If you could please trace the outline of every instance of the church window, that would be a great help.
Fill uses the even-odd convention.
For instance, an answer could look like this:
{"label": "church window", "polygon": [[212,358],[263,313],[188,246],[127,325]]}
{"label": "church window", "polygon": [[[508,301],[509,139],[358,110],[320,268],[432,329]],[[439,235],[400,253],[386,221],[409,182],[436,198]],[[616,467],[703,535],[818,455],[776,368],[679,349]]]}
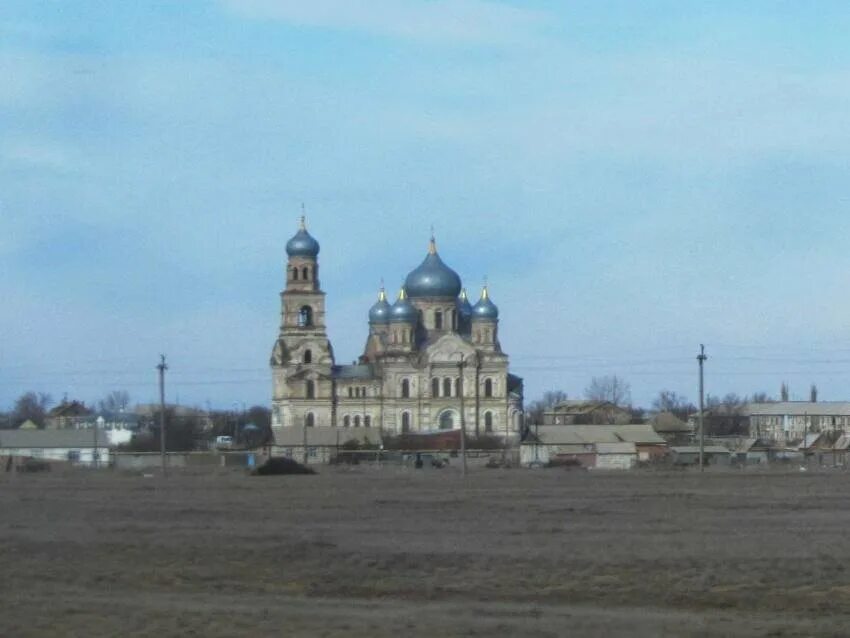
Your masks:
{"label": "church window", "polygon": [[353,389],[352,387],[348,387],[347,390],[349,399],[353,397]]}
{"label": "church window", "polygon": [[401,383],[401,394],[402,398],[410,398],[410,381],[407,379],[403,379]]}
{"label": "church window", "polygon": [[302,270],[302,279],[307,280],[309,279],[309,269],[305,266]]}
{"label": "church window", "polygon": [[361,423],[361,419],[359,415],[355,415],[354,420],[354,427],[360,427]]}
{"label": "church window", "polygon": [[452,380],[449,378],[443,378],[443,396],[449,397],[452,396]]}
{"label": "church window", "polygon": [[488,411],[484,415],[484,426],[485,432],[490,433],[493,431],[493,416],[492,412]]}
{"label": "church window", "polygon": [[488,378],[489,379],[485,379],[484,386],[484,395],[487,399],[493,397],[493,383],[492,379]]}
{"label": "church window", "polygon": [[456,379],[455,380],[455,396],[460,396],[461,394],[461,385],[462,381],[460,377]]}
{"label": "church window", "polygon": [[443,328],[443,313],[439,310],[434,311],[434,323],[435,329],[440,330]]}
{"label": "church window", "polygon": [[312,363],[312,352],[310,349],[306,349],[304,353],[303,358],[303,363],[308,364]]}
{"label": "church window", "polygon": [[361,395],[362,397],[366,397],[367,395],[367,386],[366,388],[365,386],[361,388]]}
{"label": "church window", "polygon": [[350,416],[346,414],[343,418],[343,426],[347,428],[348,427],[350,427],[351,421]]}
{"label": "church window", "polygon": [[403,412],[401,420],[401,430],[405,433],[410,431],[411,421],[411,416],[409,412]]}
{"label": "church window", "polygon": [[313,324],[313,312],[310,306],[306,305],[300,308],[298,316],[298,325],[301,327],[311,327]]}
{"label": "church window", "polygon": [[299,279],[299,272],[297,267],[292,268],[292,279],[296,281]]}
{"label": "church window", "polygon": [[305,427],[314,427],[315,423],[315,418],[313,413],[312,412],[308,412],[305,417]]}
{"label": "church window", "polygon": [[305,393],[307,399],[311,399],[315,398],[315,382],[312,380],[307,380],[305,384]]}
{"label": "church window", "polygon": [[368,427],[367,428],[371,427],[371,416],[369,415],[365,415],[364,418],[364,427]]}
{"label": "church window", "polygon": [[439,397],[440,384],[440,380],[437,378],[433,378],[432,381],[432,391],[431,393],[433,398]]}

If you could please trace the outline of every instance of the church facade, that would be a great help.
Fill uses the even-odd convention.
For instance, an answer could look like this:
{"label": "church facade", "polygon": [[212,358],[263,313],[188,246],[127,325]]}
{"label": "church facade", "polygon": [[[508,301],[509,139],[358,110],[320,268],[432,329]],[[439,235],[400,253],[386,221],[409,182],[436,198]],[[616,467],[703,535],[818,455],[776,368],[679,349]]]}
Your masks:
{"label": "church facade", "polygon": [[382,287],[368,314],[368,338],[358,363],[337,366],[325,322],[325,296],[319,282],[319,243],[309,234],[302,218],[300,230],[287,243],[286,287],[281,294],[281,316],[279,333],[271,357],[273,383],[272,428],[293,426],[355,428],[375,428],[387,434],[417,433],[464,428],[468,435],[512,436],[519,432],[523,408],[522,380],[508,372],[508,357],[501,349],[498,332],[499,314],[485,284],[476,304],[470,304],[458,274],[441,260],[432,236],[425,260],[407,276],[395,302],[390,304]]}

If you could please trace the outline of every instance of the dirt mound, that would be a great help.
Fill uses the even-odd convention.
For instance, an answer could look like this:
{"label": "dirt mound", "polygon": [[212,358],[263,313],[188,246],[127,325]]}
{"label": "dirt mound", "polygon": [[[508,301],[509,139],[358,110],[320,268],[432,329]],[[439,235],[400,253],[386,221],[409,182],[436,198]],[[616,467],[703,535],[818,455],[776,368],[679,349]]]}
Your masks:
{"label": "dirt mound", "polygon": [[270,458],[261,466],[252,472],[253,475],[265,476],[280,475],[297,475],[316,474],[315,470],[289,458]]}

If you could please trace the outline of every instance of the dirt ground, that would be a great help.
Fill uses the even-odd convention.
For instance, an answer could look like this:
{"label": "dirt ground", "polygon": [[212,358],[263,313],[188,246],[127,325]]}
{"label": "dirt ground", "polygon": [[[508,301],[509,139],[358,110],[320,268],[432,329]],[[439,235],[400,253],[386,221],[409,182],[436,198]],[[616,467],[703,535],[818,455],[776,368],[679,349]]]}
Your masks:
{"label": "dirt ground", "polygon": [[321,470],[318,476],[255,477],[224,470],[156,477],[84,470],[0,478],[0,636],[436,636],[597,636],[847,636],[850,629],[850,474],[739,471],[599,473],[561,470],[474,470],[464,481],[456,470],[359,467]]}

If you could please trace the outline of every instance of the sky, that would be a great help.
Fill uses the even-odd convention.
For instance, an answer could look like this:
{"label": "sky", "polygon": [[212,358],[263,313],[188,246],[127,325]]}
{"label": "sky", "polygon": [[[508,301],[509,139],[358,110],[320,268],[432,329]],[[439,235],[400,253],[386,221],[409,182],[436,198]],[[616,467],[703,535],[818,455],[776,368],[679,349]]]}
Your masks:
{"label": "sky", "polygon": [[420,0],[135,0],[4,0],[0,13],[0,410],[28,389],[93,402],[114,389],[126,389],[136,403],[156,400],[158,355],[168,355],[167,399],[192,406],[270,405],[269,355],[277,334],[287,238],[294,234],[303,203],[310,231],[321,243],[321,278],[327,296],[328,330],[339,363],[358,357],[367,336],[366,314],[383,277],[391,294],[424,257],[432,225],[442,258],[460,273],[474,301],[485,278],[500,313],[500,337],[514,373],[524,376],[527,401],[555,388],[580,398],[592,377],[615,374],[630,382],[633,403],[647,407],[663,388],[696,400],[698,344],[706,345],[706,392],[717,395],[763,391],[776,395],[785,380],[794,399],[806,399],[814,382],[822,399],[850,400],[850,117],[850,6],[845,2],[628,0],[548,1]]}

